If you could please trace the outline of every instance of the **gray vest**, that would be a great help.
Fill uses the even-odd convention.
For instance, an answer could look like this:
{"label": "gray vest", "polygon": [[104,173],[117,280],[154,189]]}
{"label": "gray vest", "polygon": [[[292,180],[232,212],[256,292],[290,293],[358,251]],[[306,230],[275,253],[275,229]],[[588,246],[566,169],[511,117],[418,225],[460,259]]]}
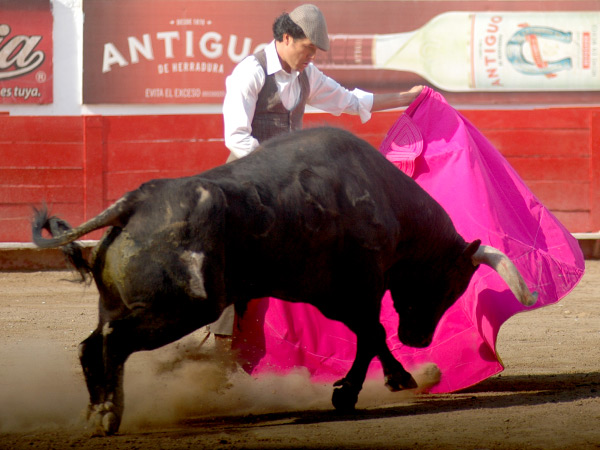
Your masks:
{"label": "gray vest", "polygon": [[274,75],[267,75],[266,66],[266,55],[264,49],[254,54],[266,74],[265,83],[258,96],[254,117],[252,121],[252,136],[261,142],[269,138],[295,130],[302,129],[303,116],[307,99],[309,95],[310,89],[308,78],[304,71],[299,75],[300,91],[300,98],[296,106],[289,112],[282,104],[278,91]]}

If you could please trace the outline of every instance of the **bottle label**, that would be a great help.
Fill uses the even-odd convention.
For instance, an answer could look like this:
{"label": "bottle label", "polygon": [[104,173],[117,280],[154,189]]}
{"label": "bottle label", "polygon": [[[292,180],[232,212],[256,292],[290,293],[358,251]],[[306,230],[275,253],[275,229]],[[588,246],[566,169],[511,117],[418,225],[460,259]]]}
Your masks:
{"label": "bottle label", "polygon": [[599,41],[600,15],[596,12],[581,12],[545,13],[541,12],[497,13],[472,13],[471,44],[470,48],[472,65],[470,87],[475,90],[600,90],[600,46]]}

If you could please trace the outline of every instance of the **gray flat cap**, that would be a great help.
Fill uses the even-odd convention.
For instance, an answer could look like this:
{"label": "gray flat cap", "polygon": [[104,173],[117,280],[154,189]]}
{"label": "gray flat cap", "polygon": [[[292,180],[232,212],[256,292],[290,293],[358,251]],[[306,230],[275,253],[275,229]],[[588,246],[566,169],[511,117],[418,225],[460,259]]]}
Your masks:
{"label": "gray flat cap", "polygon": [[294,9],[289,15],[292,20],[302,29],[309,40],[320,49],[324,51],[329,50],[329,43],[327,25],[324,16],[317,6],[310,4],[304,4]]}

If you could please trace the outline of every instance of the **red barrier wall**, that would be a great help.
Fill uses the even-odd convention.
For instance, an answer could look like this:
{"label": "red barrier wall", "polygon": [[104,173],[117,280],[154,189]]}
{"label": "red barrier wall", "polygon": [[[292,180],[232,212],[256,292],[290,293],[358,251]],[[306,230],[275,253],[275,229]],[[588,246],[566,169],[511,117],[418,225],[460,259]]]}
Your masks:
{"label": "red barrier wall", "polygon": [[[41,117],[0,116],[0,242],[30,242],[31,206],[46,202],[53,212],[75,225],[94,216],[127,191],[152,178],[185,176],[201,172],[224,162],[228,154],[223,144],[221,115]],[[489,111],[471,110],[462,112],[507,158],[538,197],[572,232],[599,231],[600,225],[600,108],[561,108],[519,111],[511,110]],[[368,123],[362,125],[357,117],[349,116],[334,117],[327,114],[307,114],[305,127],[329,124],[349,129],[377,147],[398,116],[398,112],[376,113]],[[85,238],[99,238],[102,232],[97,232]]]}

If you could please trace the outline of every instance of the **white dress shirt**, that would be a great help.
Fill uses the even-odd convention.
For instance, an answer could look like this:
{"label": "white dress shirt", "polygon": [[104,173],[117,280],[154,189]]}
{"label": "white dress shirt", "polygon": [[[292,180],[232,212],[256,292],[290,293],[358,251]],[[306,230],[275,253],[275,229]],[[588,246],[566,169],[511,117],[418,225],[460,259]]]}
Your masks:
{"label": "white dress shirt", "polygon": [[[251,134],[252,130],[251,126],[259,93],[264,85],[266,76],[257,59],[251,56],[241,61],[226,80],[226,93],[223,106],[225,144],[235,158],[240,158],[248,154],[260,144]],[[307,75],[310,87],[310,93],[306,104],[337,116],[343,113],[359,115],[363,123],[370,119],[373,102],[373,94],[357,89],[350,91],[323,73],[311,63],[304,69]],[[269,75],[274,74],[280,97],[285,108],[291,110],[297,104],[300,94],[299,71],[286,72],[282,67],[276,51],[275,40],[265,47],[267,71]]]}

